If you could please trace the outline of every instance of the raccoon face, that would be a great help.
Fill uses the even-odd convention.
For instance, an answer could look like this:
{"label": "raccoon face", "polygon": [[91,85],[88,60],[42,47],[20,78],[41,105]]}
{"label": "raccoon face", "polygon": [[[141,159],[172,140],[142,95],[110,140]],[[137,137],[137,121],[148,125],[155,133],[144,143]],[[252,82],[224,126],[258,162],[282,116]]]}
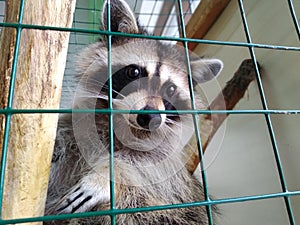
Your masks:
{"label": "raccoon face", "polygon": [[[144,61],[142,66],[135,64],[130,64],[125,66],[114,73],[112,77],[113,99],[114,106],[118,109],[146,111],[157,110],[174,110],[174,113],[170,114],[149,113],[132,114],[124,115],[129,125],[136,129],[140,129],[148,131],[153,131],[159,128],[164,124],[168,124],[171,125],[173,121],[179,121],[179,116],[175,110],[185,109],[189,109],[190,103],[188,93],[188,84],[187,79],[183,79],[187,75],[182,71],[176,70],[170,65],[166,65],[163,61],[151,62]],[[105,88],[109,85],[105,84]]]}
{"label": "raccoon face", "polygon": [[[187,109],[191,109],[191,103],[187,69],[186,57],[183,50],[179,46],[166,44],[162,42],[148,39],[144,39],[130,38],[118,36],[112,36],[111,56],[112,84],[112,93],[114,109],[129,110],[139,110],[141,114],[125,114],[117,121],[124,126],[128,126],[132,129],[137,131],[150,132],[158,131],[167,126],[172,127],[177,122],[181,120],[181,116],[175,110]],[[109,67],[107,64],[107,41],[105,37],[103,41],[94,44],[89,47],[81,54],[80,69],[81,79],[85,80],[85,88],[98,93],[101,99],[98,101],[108,100],[108,87],[109,85],[107,76]],[[138,34],[146,34],[147,32],[140,27],[133,13],[124,0],[111,0],[111,30],[115,32]],[[208,81],[217,76],[220,72],[223,66],[222,61],[215,59],[200,59],[200,57],[190,55],[190,66],[194,85]],[[107,26],[106,1],[102,17],[102,28],[107,31]],[[157,113],[151,112],[151,110],[174,110],[173,114]],[[105,106],[100,104],[100,108]]]}

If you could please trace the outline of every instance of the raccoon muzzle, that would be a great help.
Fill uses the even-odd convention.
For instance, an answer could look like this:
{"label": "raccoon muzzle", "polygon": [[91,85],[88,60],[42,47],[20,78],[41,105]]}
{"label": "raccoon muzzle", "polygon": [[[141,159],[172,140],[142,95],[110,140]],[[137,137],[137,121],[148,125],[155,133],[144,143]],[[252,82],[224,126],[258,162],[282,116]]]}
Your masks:
{"label": "raccoon muzzle", "polygon": [[[143,128],[148,130],[153,131],[160,127],[161,123],[162,123],[162,119],[160,114],[153,114],[149,113],[151,114],[139,114],[137,117],[137,123]],[[154,108],[147,106],[142,109],[143,110],[155,110]]]}

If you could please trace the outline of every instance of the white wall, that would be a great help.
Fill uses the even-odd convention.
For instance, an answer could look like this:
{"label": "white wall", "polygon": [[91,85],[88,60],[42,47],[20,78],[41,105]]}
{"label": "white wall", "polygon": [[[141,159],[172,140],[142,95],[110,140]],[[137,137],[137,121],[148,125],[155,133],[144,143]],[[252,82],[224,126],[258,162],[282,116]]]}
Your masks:
{"label": "white wall", "polygon": [[[207,170],[210,192],[217,198],[226,198],[273,193],[281,191],[278,173],[264,115],[231,115],[222,128],[224,132],[219,132],[206,152],[206,158],[210,160],[217,151],[217,156]],[[254,49],[258,62],[263,66],[262,79],[269,109],[300,109],[300,51],[284,51],[264,49]],[[243,0],[253,43],[290,46],[296,46],[300,45],[288,7],[287,1],[277,0]],[[289,191],[300,190],[300,134],[300,115],[272,115],[271,117],[287,183]],[[265,224],[275,225],[289,224],[284,202],[282,198],[220,205],[222,213],[219,224],[225,225],[242,225]],[[233,0],[204,39],[228,41],[246,42],[243,26],[237,1]],[[195,50],[198,54],[206,56],[219,58],[224,61],[225,67],[219,78],[219,82],[223,87],[226,81],[230,79],[244,58],[250,58],[249,49],[241,47],[201,45]],[[252,83],[244,98],[239,103],[235,109],[262,109],[258,88],[256,84]],[[300,225],[300,196],[291,198],[296,223]],[[294,6],[300,19],[300,1],[294,0]],[[211,95],[215,94],[209,83],[204,89]],[[221,141],[221,149],[216,150]]]}

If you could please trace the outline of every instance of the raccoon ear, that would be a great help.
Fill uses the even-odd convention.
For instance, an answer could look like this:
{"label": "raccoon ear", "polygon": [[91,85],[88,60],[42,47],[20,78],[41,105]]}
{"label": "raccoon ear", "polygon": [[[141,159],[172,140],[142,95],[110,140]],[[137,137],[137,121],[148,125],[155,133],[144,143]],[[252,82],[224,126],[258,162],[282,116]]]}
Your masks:
{"label": "raccoon ear", "polygon": [[193,78],[194,86],[198,84],[199,83],[203,83],[208,81],[218,76],[223,68],[223,63],[221,60],[215,59],[200,59],[192,61],[191,62],[191,67]]}
{"label": "raccoon ear", "polygon": [[[139,32],[139,28],[134,14],[127,3],[123,0],[111,0],[110,2],[111,26],[111,31],[115,32],[132,33],[137,33]],[[102,15],[102,25],[105,30],[107,30],[107,0],[104,3]]]}

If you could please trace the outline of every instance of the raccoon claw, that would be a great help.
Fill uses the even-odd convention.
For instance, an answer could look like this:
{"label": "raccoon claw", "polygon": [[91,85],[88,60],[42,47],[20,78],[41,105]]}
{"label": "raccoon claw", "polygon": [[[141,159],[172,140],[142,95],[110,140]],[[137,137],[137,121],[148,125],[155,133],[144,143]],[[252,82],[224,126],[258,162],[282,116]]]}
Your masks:
{"label": "raccoon claw", "polygon": [[92,187],[87,185],[81,184],[71,190],[60,203],[57,208],[58,208],[56,213],[58,214],[62,214],[75,213],[85,212],[91,209],[95,206],[100,203],[108,202],[110,198],[109,191],[105,190],[102,188]]}

